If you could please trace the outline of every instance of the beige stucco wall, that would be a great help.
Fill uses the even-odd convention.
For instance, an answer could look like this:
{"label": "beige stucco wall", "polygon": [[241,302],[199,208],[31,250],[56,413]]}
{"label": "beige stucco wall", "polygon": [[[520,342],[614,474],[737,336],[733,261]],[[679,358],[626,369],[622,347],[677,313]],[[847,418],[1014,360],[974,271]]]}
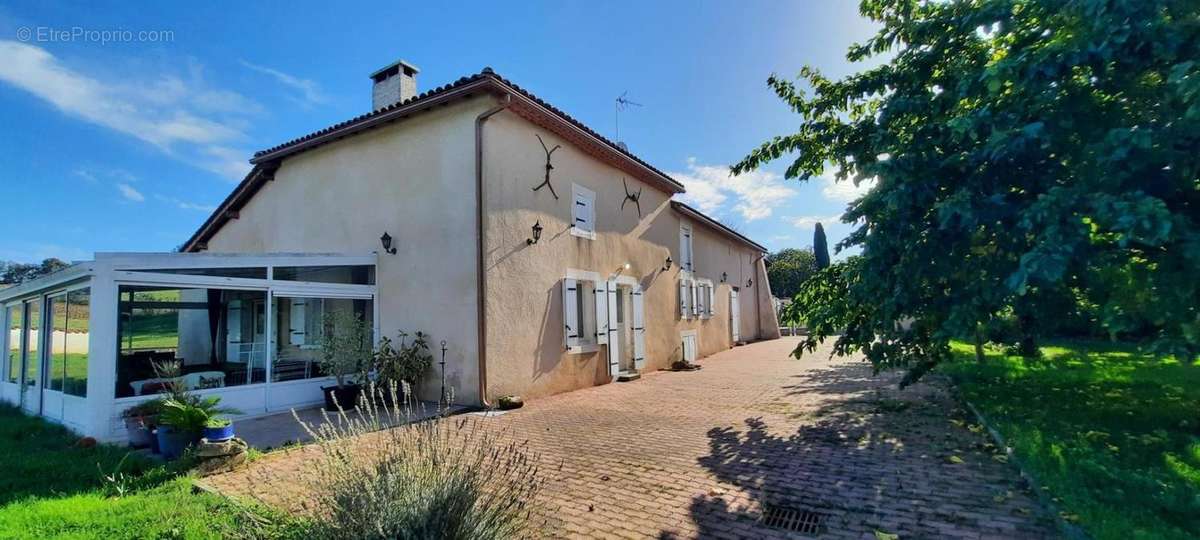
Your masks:
{"label": "beige stucco wall", "polygon": [[[486,284],[488,391],[490,397],[508,394],[535,397],[610,382],[604,345],[591,354],[566,354],[564,350],[561,282],[569,268],[610,275],[627,263],[632,267],[622,274],[635,277],[645,291],[646,371],[662,369],[681,356],[681,330],[697,329],[700,357],[731,347],[729,292],[732,286],[740,287],[741,340],[777,336],[777,327],[762,333],[760,329],[776,325],[758,252],[699,223],[693,223],[695,277],[711,279],[715,286],[716,315],[709,319],[681,320],[678,301],[679,231],[682,216],[670,208],[668,195],[586,154],[582,150],[508,111],[492,118],[485,126]],[[573,182],[596,193],[596,239],[585,239],[570,235]],[[545,155],[536,135],[540,135],[548,147],[563,145],[553,156],[552,182],[560,197],[557,201],[547,188],[531,191],[543,179]],[[632,202],[620,209],[625,193],[621,178],[626,178],[631,191],[642,190],[640,220]],[[530,246],[525,243],[536,220],[545,227],[540,243]],[[667,272],[660,271],[668,254],[676,263]],[[770,320],[760,318],[760,303],[765,299]],[[728,282],[721,283],[721,272],[728,273]]]}
{"label": "beige stucco wall", "polygon": [[[427,332],[436,358],[439,340],[447,340],[447,384],[454,389],[458,403],[478,402],[474,156],[474,118],[495,102],[488,98],[475,98],[284,159],[274,178],[241,209],[239,219],[229,221],[208,243],[209,252],[318,252],[360,254],[380,250],[379,238],[385,230],[395,238],[396,255],[380,254],[377,269],[379,327],[382,334],[394,337],[398,330]],[[435,367],[421,390],[422,397],[437,399],[440,381]]]}

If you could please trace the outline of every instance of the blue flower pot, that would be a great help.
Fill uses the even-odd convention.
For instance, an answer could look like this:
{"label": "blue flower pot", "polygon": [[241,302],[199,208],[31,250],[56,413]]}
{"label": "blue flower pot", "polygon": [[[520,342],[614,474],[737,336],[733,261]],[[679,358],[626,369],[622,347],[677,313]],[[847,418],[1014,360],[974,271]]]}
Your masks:
{"label": "blue flower pot", "polygon": [[197,440],[195,434],[179,431],[172,427],[160,425],[157,429],[157,437],[159,449],[164,458],[169,459],[176,459],[180,457],[186,448]]}
{"label": "blue flower pot", "polygon": [[222,427],[215,428],[205,427],[203,431],[203,438],[210,442],[221,442],[229,440],[234,437],[234,430],[233,425],[231,422],[230,424]]}

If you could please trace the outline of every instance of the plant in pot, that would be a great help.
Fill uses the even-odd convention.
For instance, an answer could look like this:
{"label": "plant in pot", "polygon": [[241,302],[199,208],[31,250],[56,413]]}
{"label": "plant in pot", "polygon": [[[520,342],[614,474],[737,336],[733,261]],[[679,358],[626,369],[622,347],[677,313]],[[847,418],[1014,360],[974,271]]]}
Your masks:
{"label": "plant in pot", "polygon": [[204,397],[188,394],[181,397],[172,397],[164,400],[159,417],[159,425],[157,434],[161,453],[168,459],[178,458],[188,446],[199,442],[209,424],[222,414],[240,414],[239,410],[219,406],[220,398],[215,396]]}
{"label": "plant in pot", "polygon": [[335,378],[335,386],[322,387],[325,400],[325,410],[335,412],[340,409],[349,410],[356,408],[361,390],[360,381],[365,380],[365,372],[371,365],[373,354],[371,343],[372,328],[370,324],[357,314],[346,310],[337,310],[325,313],[322,322],[324,333],[318,341],[320,349],[320,367],[325,374]]}
{"label": "plant in pot", "polygon": [[156,398],[133,405],[122,412],[122,416],[127,433],[130,446],[137,448],[154,447],[154,436],[153,431],[157,423],[157,418],[164,399]]}
{"label": "plant in pot", "polygon": [[402,401],[407,397],[403,395],[405,386],[413,387],[432,366],[433,357],[428,348],[427,335],[422,332],[416,332],[412,343],[408,343],[408,333],[400,331],[398,335],[402,344],[398,348],[394,347],[390,339],[386,337],[382,338],[375,354],[375,366],[378,390],[385,401],[391,401],[393,397]]}
{"label": "plant in pot", "polygon": [[223,442],[232,439],[235,435],[232,421],[226,418],[210,418],[205,424],[203,434],[203,439],[212,442]]}

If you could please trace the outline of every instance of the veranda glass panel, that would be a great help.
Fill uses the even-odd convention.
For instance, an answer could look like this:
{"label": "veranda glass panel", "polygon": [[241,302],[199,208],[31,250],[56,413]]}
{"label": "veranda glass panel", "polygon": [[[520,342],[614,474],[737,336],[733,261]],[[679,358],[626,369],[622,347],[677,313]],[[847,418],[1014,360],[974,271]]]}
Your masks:
{"label": "veranda glass panel", "polygon": [[71,291],[67,294],[66,353],[64,393],[75,396],[86,397],[89,359],[89,353],[90,291],[89,287]]}
{"label": "veranda glass panel", "polygon": [[5,376],[6,380],[11,383],[19,383],[21,368],[21,348],[23,317],[23,310],[21,305],[14,305],[6,309],[7,330],[8,334],[7,342],[8,370]]}
{"label": "veranda glass panel", "polygon": [[349,312],[366,322],[369,327],[373,326],[373,301],[368,299],[312,298],[275,297],[275,308],[276,351],[272,374],[273,382],[313,378],[326,376],[319,365],[321,337],[333,329],[326,327],[326,315],[339,311]]}
{"label": "veranda glass panel", "polygon": [[29,386],[36,386],[39,373],[40,356],[39,355],[41,315],[41,299],[24,303],[27,314],[24,338],[26,352],[24,357],[25,373],[25,383]]}
{"label": "veranda glass panel", "polygon": [[47,344],[46,348],[47,356],[46,389],[62,392],[65,377],[66,365],[66,337],[67,309],[66,294],[51,297],[47,298],[47,307],[49,331],[45,335]]}
{"label": "veranda glass panel", "polygon": [[266,293],[262,291],[122,285],[119,294],[119,338],[116,395],[122,397],[160,393],[176,380],[186,388],[194,390],[265,382],[266,338]]}
{"label": "veranda glass panel", "polygon": [[343,266],[315,266],[293,267],[274,267],[273,272],[273,279],[278,280],[365,285],[375,285],[375,268],[371,265],[345,265]]}

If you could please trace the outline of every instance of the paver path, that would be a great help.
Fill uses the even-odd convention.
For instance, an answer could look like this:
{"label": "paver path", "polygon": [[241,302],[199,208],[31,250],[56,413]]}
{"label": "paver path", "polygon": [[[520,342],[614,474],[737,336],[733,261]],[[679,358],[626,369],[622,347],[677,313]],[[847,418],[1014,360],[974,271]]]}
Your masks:
{"label": "paver path", "polygon": [[[984,436],[970,430],[942,383],[928,381],[901,391],[896,388],[898,372],[874,376],[862,359],[828,358],[827,347],[801,361],[787,358],[798,338],[786,338],[731,349],[702,361],[702,371],[653,373],[635,382],[606,385],[532,401],[522,410],[477,421],[508,427],[540,453],[550,475],[543,498],[546,536],[644,538],[755,538],[798,537],[759,523],[763,505],[798,506],[822,514],[820,538],[875,538],[875,530],[911,538],[1036,538],[1056,535],[1046,512],[1024,491],[1012,466],[995,459]],[[258,460],[251,469],[208,479],[217,489],[236,494],[256,493],[285,507],[298,505],[300,485],[278,486],[261,479],[282,477],[299,484],[312,452],[298,451]]]}

